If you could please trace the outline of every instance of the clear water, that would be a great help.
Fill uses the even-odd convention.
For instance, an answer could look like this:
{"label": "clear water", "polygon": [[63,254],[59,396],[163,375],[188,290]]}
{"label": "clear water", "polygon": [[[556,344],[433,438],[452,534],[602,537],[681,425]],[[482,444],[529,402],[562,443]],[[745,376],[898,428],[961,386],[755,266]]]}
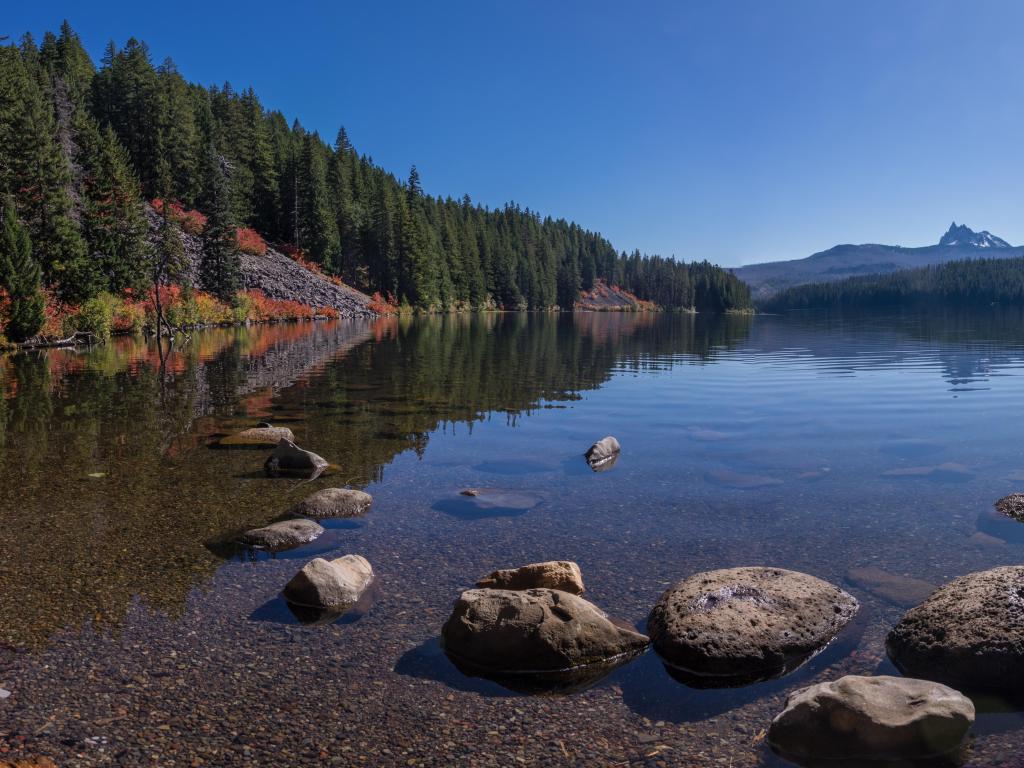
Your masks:
{"label": "clear water", "polygon": [[[162,370],[154,347],[126,338],[90,353],[61,350],[0,358],[0,688],[0,756],[49,755],[62,765],[776,765],[762,733],[792,689],[847,673],[894,673],[884,655],[884,635],[906,609],[850,580],[849,569],[869,567],[938,584],[970,571],[1022,561],[1024,525],[990,519],[992,501],[1024,485],[1024,450],[1018,421],[1024,397],[1024,314],[995,312],[862,318],[518,314],[205,331],[176,349]],[[665,587],[700,569],[770,564],[804,571],[844,586],[862,601],[861,617],[828,650],[785,679],[734,690],[696,690],[671,679],[652,652],[570,696],[527,696],[461,673],[440,653],[436,638],[457,593],[494,569],[547,559],[572,559],[581,564],[589,598],[617,618],[639,627]],[[224,557],[213,544],[225,535],[269,522],[311,491],[340,483],[365,488],[376,497],[372,511],[358,521],[331,521],[316,543],[271,557]],[[341,622],[301,625],[278,595],[283,585],[309,557],[364,554],[379,574],[373,593]],[[210,449],[217,437],[264,420],[292,428],[299,442],[337,466],[313,482],[263,477],[261,451]],[[962,764],[1016,766],[1024,719],[1014,711],[981,714]],[[580,454],[606,433],[620,439],[623,456],[609,472],[591,473]],[[508,503],[483,509],[457,493],[467,487],[503,489]]]}

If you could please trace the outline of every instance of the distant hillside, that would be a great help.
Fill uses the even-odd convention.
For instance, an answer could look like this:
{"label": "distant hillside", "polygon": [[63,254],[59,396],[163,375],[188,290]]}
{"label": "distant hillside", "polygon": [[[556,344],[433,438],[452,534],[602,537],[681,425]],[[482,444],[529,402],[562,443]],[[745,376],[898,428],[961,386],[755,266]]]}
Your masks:
{"label": "distant hillside", "polygon": [[[194,231],[206,241],[197,287],[230,304],[245,285],[244,261],[231,233],[250,229],[282,252],[299,253],[325,274],[359,290],[422,310],[571,308],[601,280],[659,305],[713,311],[749,308],[749,289],[729,272],[705,263],[685,264],[674,259],[619,250],[598,233],[513,203],[494,209],[473,203],[468,196],[457,199],[427,195],[415,166],[401,179],[355,149],[342,127],[332,143],[260,102],[253,89],[236,90],[230,83],[209,87],[185,80],[169,58],[155,67],[146,44],[132,38],[121,49],[110,43],[98,67],[66,22],[57,34],[47,32],[38,43],[27,34],[18,44],[0,45],[0,207],[9,196],[16,212],[10,230],[24,230],[32,244],[17,274],[0,275],[0,284],[17,287],[19,304],[30,305],[43,286],[64,302],[79,305],[101,294],[121,295],[146,288],[151,277],[144,204],[159,199],[193,212],[207,225]],[[332,90],[329,75],[315,74],[324,93]]]}
{"label": "distant hillside", "polygon": [[763,300],[782,290],[803,284],[841,280],[849,277],[892,273],[901,270],[963,260],[1013,258],[1024,255],[1024,247],[1015,247],[986,231],[976,232],[965,226],[954,223],[936,245],[913,248],[878,244],[840,245],[802,259],[749,265],[733,269],[733,273],[750,286],[755,300]]}
{"label": "distant hillside", "polygon": [[867,309],[902,306],[957,306],[1024,305],[1024,256],[1004,258],[1001,253],[1021,249],[1002,248],[998,258],[960,260],[882,275],[855,277],[837,281],[815,283],[792,287],[760,301],[759,308],[768,311],[779,311],[803,309]]}

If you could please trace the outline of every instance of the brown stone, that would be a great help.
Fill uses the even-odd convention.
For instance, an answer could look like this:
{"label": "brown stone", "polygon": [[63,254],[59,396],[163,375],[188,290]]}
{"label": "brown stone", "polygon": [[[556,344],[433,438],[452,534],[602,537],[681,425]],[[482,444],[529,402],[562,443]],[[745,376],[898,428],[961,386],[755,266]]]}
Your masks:
{"label": "brown stone", "polygon": [[476,587],[515,590],[522,590],[534,588],[547,588],[559,590],[579,595],[585,592],[580,567],[573,561],[548,561],[526,565],[513,569],[496,570],[476,583]]}

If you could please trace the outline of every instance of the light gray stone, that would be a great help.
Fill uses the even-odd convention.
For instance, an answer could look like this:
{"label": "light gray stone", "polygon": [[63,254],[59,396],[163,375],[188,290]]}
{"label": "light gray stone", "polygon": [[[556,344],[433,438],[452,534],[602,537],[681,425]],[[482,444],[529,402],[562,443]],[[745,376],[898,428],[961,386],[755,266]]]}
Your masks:
{"label": "light gray stone", "polygon": [[337,608],[349,606],[357,602],[374,578],[372,567],[366,559],[358,555],[346,555],[330,561],[322,558],[317,558],[309,562],[288,582],[283,591],[285,598],[290,602],[303,606],[315,608]]}

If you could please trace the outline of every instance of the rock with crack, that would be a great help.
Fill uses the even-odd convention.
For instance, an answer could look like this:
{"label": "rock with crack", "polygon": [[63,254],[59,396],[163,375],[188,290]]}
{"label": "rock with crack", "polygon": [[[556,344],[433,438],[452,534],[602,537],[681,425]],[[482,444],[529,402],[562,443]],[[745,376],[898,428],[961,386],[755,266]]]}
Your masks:
{"label": "rock with crack", "polygon": [[621,447],[617,439],[612,436],[606,436],[592,445],[585,453],[585,457],[587,462],[591,468],[597,470],[613,464],[618,458],[621,452]]}

